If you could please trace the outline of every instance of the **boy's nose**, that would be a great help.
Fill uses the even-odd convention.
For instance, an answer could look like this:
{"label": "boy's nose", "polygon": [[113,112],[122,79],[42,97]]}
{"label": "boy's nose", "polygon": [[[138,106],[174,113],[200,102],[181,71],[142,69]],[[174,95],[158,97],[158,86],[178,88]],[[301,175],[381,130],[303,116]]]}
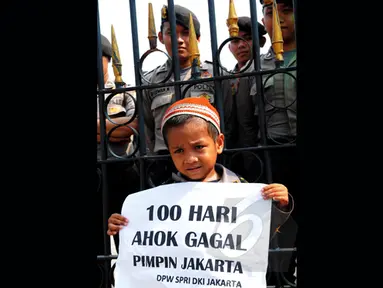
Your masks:
{"label": "boy's nose", "polygon": [[190,164],[194,163],[198,161],[198,158],[195,156],[191,154],[192,155],[188,155],[185,160],[184,163],[186,164]]}

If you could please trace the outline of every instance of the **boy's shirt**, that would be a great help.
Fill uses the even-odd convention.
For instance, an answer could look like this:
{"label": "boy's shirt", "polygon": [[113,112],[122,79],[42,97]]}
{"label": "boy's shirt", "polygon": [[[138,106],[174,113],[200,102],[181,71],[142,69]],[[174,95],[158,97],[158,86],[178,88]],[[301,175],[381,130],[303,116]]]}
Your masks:
{"label": "boy's shirt", "polygon": [[[294,200],[290,193],[289,195],[289,203],[287,207],[282,210],[277,207],[277,202],[273,201],[271,213],[271,221],[270,238],[270,242],[277,233],[278,233],[281,226],[286,222],[294,208]],[[215,170],[221,177],[219,181],[215,181],[218,183],[249,183],[245,179],[239,176],[235,173],[220,164],[215,164]],[[185,182],[190,181],[185,178],[178,172],[177,174],[173,173],[171,181],[168,184],[172,182],[174,183]]]}

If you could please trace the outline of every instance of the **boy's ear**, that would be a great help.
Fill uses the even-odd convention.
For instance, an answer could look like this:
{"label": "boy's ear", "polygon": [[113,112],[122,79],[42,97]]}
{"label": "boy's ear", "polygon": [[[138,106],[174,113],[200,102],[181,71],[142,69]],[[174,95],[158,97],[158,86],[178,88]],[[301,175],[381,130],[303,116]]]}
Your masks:
{"label": "boy's ear", "polygon": [[217,154],[221,154],[223,152],[224,144],[224,134],[221,133],[217,136],[216,143]]}

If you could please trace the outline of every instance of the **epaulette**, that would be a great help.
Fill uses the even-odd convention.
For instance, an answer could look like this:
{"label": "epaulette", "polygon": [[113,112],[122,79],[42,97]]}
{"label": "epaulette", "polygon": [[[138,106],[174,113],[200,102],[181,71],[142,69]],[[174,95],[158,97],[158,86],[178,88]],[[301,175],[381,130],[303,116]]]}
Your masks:
{"label": "epaulette", "polygon": [[155,68],[149,71],[143,71],[143,75],[146,77],[148,75],[152,74],[153,72],[161,67],[161,65],[160,65]]}

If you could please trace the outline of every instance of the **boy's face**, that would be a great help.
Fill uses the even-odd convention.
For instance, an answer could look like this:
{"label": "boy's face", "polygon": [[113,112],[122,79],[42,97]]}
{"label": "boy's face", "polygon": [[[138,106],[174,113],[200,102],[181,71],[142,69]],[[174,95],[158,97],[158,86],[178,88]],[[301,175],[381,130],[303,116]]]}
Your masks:
{"label": "boy's face", "polygon": [[222,153],[224,142],[224,135],[222,134],[218,135],[215,142],[209,134],[205,120],[193,117],[185,123],[175,127],[168,129],[167,134],[168,147],[174,164],[179,172],[192,180],[209,181],[216,179],[217,174],[214,168],[216,163],[217,155]]}
{"label": "boy's face", "polygon": [[[282,3],[277,5],[278,11],[282,33],[283,39],[285,43],[290,43],[295,41],[295,28],[294,13],[292,7]],[[269,36],[272,40],[272,29],[273,23],[272,18],[272,5],[263,8],[264,19],[263,17],[262,21]]]}

